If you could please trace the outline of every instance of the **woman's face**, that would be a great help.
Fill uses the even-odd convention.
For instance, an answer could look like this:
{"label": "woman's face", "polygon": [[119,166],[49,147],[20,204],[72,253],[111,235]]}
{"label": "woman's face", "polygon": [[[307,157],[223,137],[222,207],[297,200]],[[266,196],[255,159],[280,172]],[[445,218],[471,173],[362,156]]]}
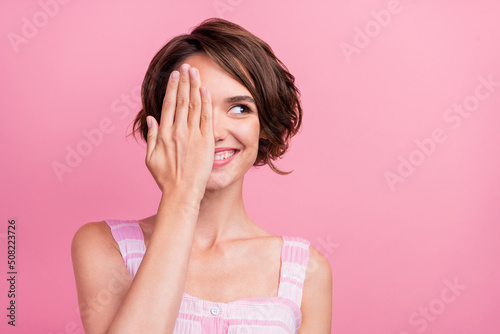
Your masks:
{"label": "woman's face", "polygon": [[218,65],[206,54],[201,53],[189,57],[184,62],[198,69],[200,74],[201,85],[207,88],[211,95],[213,111],[213,130],[216,153],[220,147],[238,151],[229,159],[218,160],[220,154],[216,154],[212,172],[208,181],[206,189],[211,190],[224,188],[242,178],[254,163],[257,157],[259,140],[260,126],[257,107],[253,101],[253,97],[246,87],[233,78]]}

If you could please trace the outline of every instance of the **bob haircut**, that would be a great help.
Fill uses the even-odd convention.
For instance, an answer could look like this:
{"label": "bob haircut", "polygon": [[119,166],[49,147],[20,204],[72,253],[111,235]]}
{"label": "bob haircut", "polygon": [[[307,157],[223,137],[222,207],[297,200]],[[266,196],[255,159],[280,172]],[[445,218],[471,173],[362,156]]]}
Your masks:
{"label": "bob haircut", "polygon": [[301,93],[295,85],[295,78],[281,61],[276,57],[268,44],[239,25],[220,18],[209,18],[194,28],[190,34],[185,34],[172,38],[165,46],[161,48],[151,61],[143,82],[141,91],[142,107],[134,120],[132,133],[135,139],[135,133],[139,131],[143,140],[147,142],[147,136],[148,128],[146,122],[146,116],[153,116],[159,124],[164,96],[170,73],[184,63],[187,58],[198,53],[205,53],[218,65],[249,90],[256,103],[261,130],[267,139],[260,138],[257,157],[253,166],[263,166],[267,163],[273,171],[281,175],[286,175],[292,172],[283,172],[273,165],[272,160],[279,158],[287,151],[290,139],[297,133],[301,126],[302,120],[302,108],[299,98]]}

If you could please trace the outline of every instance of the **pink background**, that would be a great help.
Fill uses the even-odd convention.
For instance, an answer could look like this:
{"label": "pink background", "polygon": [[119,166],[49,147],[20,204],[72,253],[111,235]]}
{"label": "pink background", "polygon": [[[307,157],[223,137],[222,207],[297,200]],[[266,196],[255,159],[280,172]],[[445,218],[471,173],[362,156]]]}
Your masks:
{"label": "pink background", "polygon": [[[334,274],[333,333],[411,334],[416,333],[496,333],[500,331],[500,234],[500,135],[500,6],[496,0],[466,1],[395,0],[315,1],[228,0],[212,1],[70,1],[57,7],[42,5],[56,0],[1,2],[1,122],[1,221],[0,240],[2,277],[6,276],[7,219],[17,219],[17,327],[6,326],[7,281],[0,279],[0,333],[82,333],[69,248],[73,234],[82,224],[107,218],[132,219],[154,215],[160,192],[144,164],[145,145],[125,136],[139,107],[137,92],[152,56],[172,37],[184,33],[207,17],[219,16],[234,21],[268,42],[294,75],[301,90],[304,109],[304,128],[293,140],[289,153],[277,163],[280,168],[294,171],[289,177],[276,175],[266,166],[247,173],[244,191],[247,209],[252,219],[274,233],[301,236],[310,240],[330,261]],[[87,149],[86,156],[58,178],[52,164],[64,164],[69,149]],[[85,133],[107,122],[109,127],[101,140],[87,148]],[[452,108],[464,103],[469,111],[462,116]],[[11,39],[27,38],[17,46]],[[396,183],[386,181],[389,172]]]}

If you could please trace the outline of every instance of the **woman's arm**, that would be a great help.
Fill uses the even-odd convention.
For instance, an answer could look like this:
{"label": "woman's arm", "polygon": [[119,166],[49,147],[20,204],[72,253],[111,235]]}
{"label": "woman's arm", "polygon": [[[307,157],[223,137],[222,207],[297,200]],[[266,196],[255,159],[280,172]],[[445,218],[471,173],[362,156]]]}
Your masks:
{"label": "woman's arm", "polygon": [[306,273],[306,277],[304,283],[303,294],[301,306],[302,318],[302,324],[300,328],[299,334],[331,334],[332,310],[332,273],[330,265],[326,258],[317,250],[310,245],[310,259]]}
{"label": "woman's arm", "polygon": [[[140,266],[133,281],[125,265],[119,250],[114,247],[108,227],[102,224],[90,223],[83,226],[76,232],[72,242],[72,257],[81,317],[86,334],[109,333],[172,333],[179,310],[185,283],[188,263],[197,216],[197,211],[191,204],[184,204],[189,200],[187,196],[181,195],[162,197],[154,230]],[[183,205],[186,210],[179,210]]]}
{"label": "woman's arm", "polygon": [[[125,280],[125,288],[121,289],[110,285],[115,275],[126,276],[126,270],[119,252],[113,245],[111,239],[97,226],[88,223],[75,234],[72,244],[72,255],[82,320],[87,334],[102,333],[173,333],[182,298],[193,240],[201,202],[214,160],[214,140],[212,122],[212,108],[210,95],[206,89],[200,89],[201,83],[198,70],[193,68],[188,73],[189,65],[183,64],[180,72],[173,71],[168,82],[162,108],[160,126],[154,117],[148,116],[148,125],[146,165],[163,193],[148,246],[134,280]],[[108,304],[88,313],[88,306],[96,304]]]}

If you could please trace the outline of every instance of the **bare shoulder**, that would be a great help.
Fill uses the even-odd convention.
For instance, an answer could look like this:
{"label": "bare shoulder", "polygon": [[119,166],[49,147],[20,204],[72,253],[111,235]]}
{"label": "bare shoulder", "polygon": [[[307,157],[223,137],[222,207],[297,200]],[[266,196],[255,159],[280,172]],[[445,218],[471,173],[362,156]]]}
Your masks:
{"label": "bare shoulder", "polygon": [[319,251],[311,245],[309,248],[309,252],[310,256],[309,263],[307,268],[306,279],[315,280],[319,280],[323,281],[326,280],[332,282],[332,272],[330,264],[326,257]]}
{"label": "bare shoulder", "polygon": [[314,297],[320,295],[331,294],[332,290],[332,272],[330,264],[325,256],[314,247],[310,245],[309,250],[310,256],[304,283],[303,298],[307,304],[310,296]]}
{"label": "bare shoulder", "polygon": [[76,231],[73,237],[71,245],[71,249],[73,256],[77,252],[83,249],[94,250],[110,249],[111,246],[119,252],[119,248],[118,245],[112,236],[111,231],[109,227],[104,220],[97,222],[90,222],[83,225]]}
{"label": "bare shoulder", "polygon": [[309,248],[310,257],[307,269],[304,283],[301,310],[303,319],[300,333],[330,333],[331,328],[332,310],[332,295],[333,283],[332,272],[330,264],[324,255],[311,245]]}
{"label": "bare shoulder", "polygon": [[[127,269],[117,244],[112,235],[111,230],[105,221],[85,223],[74,234],[71,245],[71,252],[80,316],[86,333],[104,333],[109,326],[121,303],[131,283],[132,279]],[[103,292],[107,293],[105,304],[98,299]]]}

